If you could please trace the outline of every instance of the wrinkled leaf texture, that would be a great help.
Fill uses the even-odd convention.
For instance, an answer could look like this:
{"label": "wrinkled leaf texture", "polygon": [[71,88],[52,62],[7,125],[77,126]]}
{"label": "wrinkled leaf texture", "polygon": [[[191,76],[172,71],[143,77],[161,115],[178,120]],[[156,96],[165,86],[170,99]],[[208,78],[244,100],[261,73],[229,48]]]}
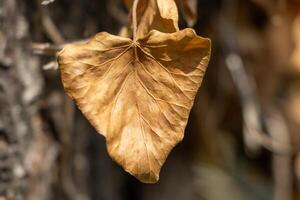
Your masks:
{"label": "wrinkled leaf texture", "polygon": [[144,38],[140,38],[136,43],[130,39],[112,35],[104,32],[96,34],[87,44],[69,44],[59,53],[58,60],[60,67],[62,81],[66,91],[76,102],[82,112],[92,124],[106,139],[108,152],[112,158],[128,172],[136,177],[142,182],[153,183],[158,181],[161,168],[171,150],[184,137],[184,131],[195,96],[202,80],[209,61],[210,53],[210,40],[199,36],[191,28],[172,33],[164,33],[154,30],[150,31]]}

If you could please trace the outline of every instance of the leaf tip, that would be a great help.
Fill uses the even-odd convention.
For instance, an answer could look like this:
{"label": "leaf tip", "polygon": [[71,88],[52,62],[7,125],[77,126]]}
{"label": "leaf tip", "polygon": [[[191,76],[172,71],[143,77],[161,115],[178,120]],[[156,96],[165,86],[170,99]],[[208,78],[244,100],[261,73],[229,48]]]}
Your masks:
{"label": "leaf tip", "polygon": [[146,173],[141,173],[135,174],[128,171],[128,173],[129,173],[135,177],[140,181],[146,184],[154,184],[158,182],[159,180],[159,172],[150,171]]}

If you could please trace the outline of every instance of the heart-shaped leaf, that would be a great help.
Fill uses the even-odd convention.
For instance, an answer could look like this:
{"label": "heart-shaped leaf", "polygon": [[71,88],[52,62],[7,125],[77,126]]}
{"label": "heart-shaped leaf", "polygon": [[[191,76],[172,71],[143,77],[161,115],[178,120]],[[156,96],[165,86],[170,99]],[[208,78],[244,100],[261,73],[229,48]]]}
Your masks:
{"label": "heart-shaped leaf", "polygon": [[99,33],[86,44],[74,44],[68,45],[59,53],[58,60],[60,67],[63,84],[67,92],[76,102],[80,109],[98,131],[105,136],[109,155],[128,172],[144,182],[151,183],[158,181],[161,167],[170,151],[184,137],[184,131],[195,96],[203,78],[210,56],[210,40],[200,37],[191,29],[184,30],[169,34],[153,30],[145,37],[134,42],[130,39],[103,33]]}

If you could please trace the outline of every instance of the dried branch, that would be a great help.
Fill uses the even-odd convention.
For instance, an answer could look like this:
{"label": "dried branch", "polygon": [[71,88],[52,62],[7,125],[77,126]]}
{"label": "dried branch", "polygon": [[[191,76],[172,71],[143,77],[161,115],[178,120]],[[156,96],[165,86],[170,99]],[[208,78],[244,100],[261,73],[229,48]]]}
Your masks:
{"label": "dried branch", "polygon": [[[58,52],[62,50],[63,48],[67,43],[58,44],[44,43],[31,43],[31,48],[34,54],[48,56],[56,56]],[[89,40],[88,39],[84,39],[82,40],[78,40],[73,42],[69,42],[74,44],[76,43],[78,44],[85,43]]]}
{"label": "dried branch", "polygon": [[52,41],[56,44],[60,44],[64,42],[64,39],[60,32],[53,21],[49,15],[48,10],[44,7],[41,5],[48,5],[48,4],[53,2],[55,0],[47,0],[43,1],[40,5],[39,0],[37,0],[38,2],[39,13],[41,17],[42,26],[43,26],[45,32]]}
{"label": "dried branch", "polygon": [[[290,154],[273,154],[273,163],[274,185],[275,189],[274,200],[283,200],[292,199],[292,165],[291,167],[292,155]],[[290,146],[290,137],[287,126],[284,120],[279,112],[272,110],[271,115],[267,119],[267,128],[269,132],[274,139],[274,140],[279,141],[287,146]]]}
{"label": "dried branch", "polygon": [[62,49],[64,45],[59,45],[47,43],[32,43],[31,46],[32,50],[34,54],[43,55],[52,56],[56,56],[57,52],[58,52]]}
{"label": "dried branch", "polygon": [[56,0],[43,0],[41,3],[41,5],[46,6],[54,2]]}
{"label": "dried branch", "polygon": [[[226,65],[230,73],[234,83],[238,90],[241,100],[243,113],[244,123],[244,130],[246,142],[250,148],[258,145],[262,146],[271,151],[277,153],[284,154],[289,153],[293,153],[290,145],[282,142],[282,141],[272,137],[273,134],[270,136],[263,130],[261,120],[262,117],[259,104],[257,100],[256,93],[254,86],[254,82],[250,76],[246,73],[241,57],[238,55],[233,53],[226,56]],[[272,127],[267,120],[265,120],[267,127]],[[267,131],[271,133],[271,129]]]}
{"label": "dried branch", "polygon": [[58,67],[58,63],[56,61],[52,61],[43,66],[43,70],[56,70],[60,67]]}

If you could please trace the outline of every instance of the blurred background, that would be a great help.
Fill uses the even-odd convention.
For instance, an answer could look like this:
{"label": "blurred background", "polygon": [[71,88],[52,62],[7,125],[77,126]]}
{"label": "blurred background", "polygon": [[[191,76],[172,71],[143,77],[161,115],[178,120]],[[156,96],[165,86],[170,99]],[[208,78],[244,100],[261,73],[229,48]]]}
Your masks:
{"label": "blurred background", "polygon": [[199,35],[211,38],[213,44],[211,61],[191,113],[183,142],[174,148],[162,169],[160,180],[157,184],[149,185],[143,184],[128,174],[108,157],[104,138],[95,131],[63,90],[55,55],[65,43],[81,41],[101,31],[118,34],[129,18],[127,9],[122,0],[0,0],[0,200],[157,200],[300,200],[300,4],[298,0],[178,0],[181,29],[192,25]]}

